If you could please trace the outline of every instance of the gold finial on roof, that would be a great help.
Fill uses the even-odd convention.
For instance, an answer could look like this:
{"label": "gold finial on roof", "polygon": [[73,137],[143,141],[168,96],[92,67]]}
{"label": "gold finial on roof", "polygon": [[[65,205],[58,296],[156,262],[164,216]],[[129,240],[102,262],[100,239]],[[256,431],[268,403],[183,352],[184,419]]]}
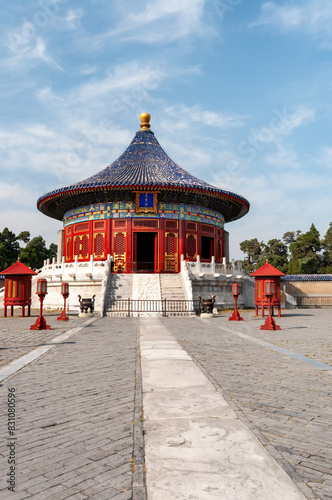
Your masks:
{"label": "gold finial on roof", "polygon": [[269,259],[266,259],[266,263],[269,263],[268,260]]}
{"label": "gold finial on roof", "polygon": [[150,126],[150,122],[151,116],[149,113],[142,113],[140,116],[141,121],[141,125],[140,125],[142,130],[149,130]]}

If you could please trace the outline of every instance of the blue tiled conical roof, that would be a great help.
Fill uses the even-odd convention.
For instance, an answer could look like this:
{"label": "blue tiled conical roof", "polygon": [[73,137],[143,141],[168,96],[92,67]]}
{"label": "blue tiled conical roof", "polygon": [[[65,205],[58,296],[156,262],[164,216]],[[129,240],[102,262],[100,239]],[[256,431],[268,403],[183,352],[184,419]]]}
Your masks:
{"label": "blue tiled conical roof", "polygon": [[176,164],[166,153],[160,145],[153,132],[149,130],[149,125],[137,132],[133,140],[123,154],[113,163],[98,173],[78,183],[52,191],[40,197],[37,203],[38,209],[47,215],[61,220],[67,210],[94,203],[116,200],[117,201],[134,199],[134,190],[149,189],[158,190],[159,194],[158,199],[165,201],[178,201],[197,204],[220,211],[225,217],[226,221],[234,220],[243,216],[249,209],[249,204],[247,200],[239,195],[213,186],[195,177]]}
{"label": "blue tiled conical roof", "polygon": [[177,165],[166,153],[160,145],[153,132],[149,130],[140,130],[124,153],[113,163],[100,172],[76,184],[76,186],[104,185],[121,186],[135,185],[138,186],[170,186],[201,189],[208,190],[215,190],[218,189],[195,177]]}

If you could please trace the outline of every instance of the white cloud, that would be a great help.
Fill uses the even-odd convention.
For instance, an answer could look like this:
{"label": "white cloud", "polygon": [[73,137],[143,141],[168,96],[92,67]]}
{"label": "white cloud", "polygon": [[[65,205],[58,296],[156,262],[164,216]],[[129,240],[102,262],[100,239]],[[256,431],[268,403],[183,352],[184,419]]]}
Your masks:
{"label": "white cloud", "polygon": [[37,194],[37,190],[30,186],[27,190],[27,186],[23,184],[17,183],[0,182],[0,202],[3,202],[15,200],[15,204],[21,206],[29,206],[31,203],[31,199],[36,199]]}
{"label": "white cloud", "polygon": [[30,21],[24,21],[21,26],[11,31],[7,31],[4,36],[3,39],[4,44],[10,52],[10,56],[2,59],[1,62],[6,68],[13,70],[22,70],[30,67],[31,63],[43,62],[60,71],[64,71],[62,67],[48,54],[47,50],[46,43],[42,37],[36,35],[36,28]]}
{"label": "white cloud", "polygon": [[281,4],[271,1],[266,2],[262,5],[260,15],[257,20],[251,23],[248,27],[263,26],[274,26],[277,30],[292,31],[296,30],[300,32],[305,32],[316,36],[322,41],[324,46],[329,46],[332,41],[331,23],[332,21],[332,4],[330,0],[292,0]]}
{"label": "white cloud", "polygon": [[85,75],[89,75],[95,73],[97,70],[97,66],[95,65],[86,65],[80,69],[81,73]]}
{"label": "white cloud", "polygon": [[[81,122],[78,117],[63,128],[62,123],[57,124],[56,128],[47,127],[42,124],[36,123],[26,126],[18,127],[14,130],[6,130],[0,129],[0,152],[2,160],[2,166],[0,170],[0,175],[7,179],[11,176],[16,179],[20,176],[21,182],[15,182],[19,194],[19,188],[26,189],[24,180],[27,172],[33,178],[47,173],[47,185],[43,187],[46,191],[81,180],[103,169],[117,157],[128,145],[132,137],[132,133],[111,123]],[[34,198],[35,202],[42,193],[36,191]],[[3,196],[7,196],[8,190],[4,189]],[[44,180],[38,179],[39,187]]]}
{"label": "white cloud", "polygon": [[[149,2],[144,11],[137,14],[131,14],[129,17],[129,25],[127,29],[133,30],[137,30],[137,28],[150,26],[152,31],[145,33],[138,32],[130,34],[132,38],[137,38],[144,42],[146,35],[146,41],[165,39],[165,31],[153,29],[152,25],[160,27],[162,23],[167,31],[171,36],[171,39],[181,38],[189,35],[194,32],[202,32],[202,20],[204,9],[205,0],[181,0],[181,3],[177,0],[160,0],[155,2]],[[168,30],[172,27],[171,34]]]}
{"label": "white cloud", "polygon": [[272,154],[268,155],[264,157],[264,161],[269,164],[275,167],[275,168],[300,169],[301,165],[300,161],[299,161],[297,152],[295,150],[280,143],[277,143],[277,151]]}
{"label": "white cloud", "polygon": [[36,43],[35,47],[31,50],[29,54],[32,59],[39,59],[43,61],[57,69],[61,71],[64,71],[62,67],[58,64],[56,62],[51,56],[47,54],[46,49],[46,45],[42,38],[38,37],[36,39]]}
{"label": "white cloud", "polygon": [[167,77],[167,74],[157,66],[140,64],[134,61],[123,65],[116,66],[105,78],[97,79],[93,79],[86,83],[84,83],[69,96],[69,100],[72,102],[96,100],[113,93],[121,93],[121,99],[127,102],[129,106],[132,101],[140,99],[148,90],[157,87],[159,83]]}
{"label": "white cloud", "polygon": [[332,169],[332,147],[326,147],[322,148],[319,156],[317,157],[316,162],[317,164],[322,165],[328,168]]}
{"label": "white cloud", "polygon": [[305,106],[298,106],[300,107],[287,109],[286,107],[281,110],[274,110],[274,115],[266,125],[257,129],[253,129],[251,133],[245,142],[241,144],[242,151],[245,151],[246,147],[251,146],[257,152],[263,151],[267,145],[275,144],[278,145],[283,138],[291,135],[294,131],[296,129],[307,124],[315,119],[315,110]]}
{"label": "white cloud", "polygon": [[101,34],[93,40],[92,44],[95,48],[99,48],[105,44],[109,38],[116,38],[118,42],[138,41],[144,43],[161,43],[165,44],[195,35],[203,36],[215,34],[214,28],[206,24],[204,17],[204,10],[207,0],[157,0],[153,1],[145,0],[145,8],[135,13],[129,13],[139,10],[137,2],[128,2],[124,5],[121,19],[120,19],[116,28]]}
{"label": "white cloud", "polygon": [[67,25],[70,29],[77,29],[81,27],[81,25],[79,21],[85,14],[85,13],[82,9],[78,8],[76,9],[71,9],[66,13],[65,18]]}
{"label": "white cloud", "polygon": [[12,208],[6,211],[4,218],[3,210],[0,214],[0,232],[6,226],[17,235],[23,231],[29,231],[32,238],[39,235],[43,237],[48,247],[52,243],[57,244],[57,231],[62,229],[62,222],[48,217],[38,211],[36,207],[36,199],[33,193],[31,196],[31,202],[30,207],[24,209],[18,210]]}
{"label": "white cloud", "polygon": [[169,115],[177,118],[176,122],[177,126],[185,127],[189,123],[197,123],[203,126],[206,125],[223,129],[231,127],[243,125],[243,117],[236,115],[232,115],[208,110],[204,110],[201,106],[197,105],[190,107],[189,107],[182,104],[178,105],[169,106],[165,111]]}

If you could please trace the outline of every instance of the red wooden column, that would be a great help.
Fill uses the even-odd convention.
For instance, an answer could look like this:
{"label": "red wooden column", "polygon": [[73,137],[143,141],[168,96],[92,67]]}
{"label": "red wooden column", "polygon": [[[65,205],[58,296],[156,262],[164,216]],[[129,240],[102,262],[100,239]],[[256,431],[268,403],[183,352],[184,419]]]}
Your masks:
{"label": "red wooden column", "polygon": [[185,224],[185,220],[178,220],[179,230],[179,259],[181,259],[181,255],[184,255],[184,259],[186,256],[186,235]]}

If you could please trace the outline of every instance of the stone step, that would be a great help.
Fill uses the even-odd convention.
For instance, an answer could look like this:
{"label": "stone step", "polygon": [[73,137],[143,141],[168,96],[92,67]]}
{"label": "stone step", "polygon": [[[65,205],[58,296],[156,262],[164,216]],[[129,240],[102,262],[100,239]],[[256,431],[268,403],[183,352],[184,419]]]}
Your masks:
{"label": "stone step", "polygon": [[160,279],[161,295],[162,299],[175,300],[185,300],[185,295],[184,293],[180,276],[175,274],[169,275],[160,275]]}

